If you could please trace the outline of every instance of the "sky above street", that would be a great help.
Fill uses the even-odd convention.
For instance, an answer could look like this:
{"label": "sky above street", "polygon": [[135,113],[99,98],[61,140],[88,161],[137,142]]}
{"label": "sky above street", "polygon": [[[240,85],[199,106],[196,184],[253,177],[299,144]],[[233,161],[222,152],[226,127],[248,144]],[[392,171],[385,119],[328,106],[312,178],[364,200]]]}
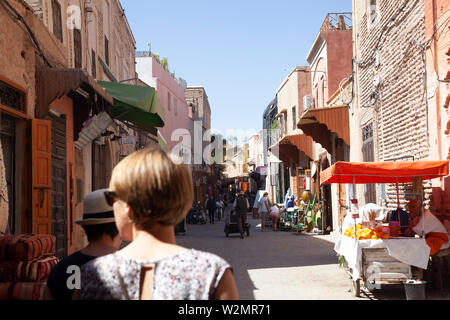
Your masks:
{"label": "sky above street", "polygon": [[148,50],[148,43],[151,43],[152,52],[168,59],[170,71],[187,81],[189,86],[199,85],[204,86],[208,95],[212,111],[212,129],[217,130],[225,136],[228,130],[259,131],[262,127],[262,113],[275,96],[278,88],[282,82],[296,66],[307,65],[306,57],[313,44],[327,13],[351,12],[352,0],[315,0],[311,1],[297,0],[229,0],[225,1],[213,0],[166,0],[162,1],[134,0],[121,0],[136,40],[137,51]]}

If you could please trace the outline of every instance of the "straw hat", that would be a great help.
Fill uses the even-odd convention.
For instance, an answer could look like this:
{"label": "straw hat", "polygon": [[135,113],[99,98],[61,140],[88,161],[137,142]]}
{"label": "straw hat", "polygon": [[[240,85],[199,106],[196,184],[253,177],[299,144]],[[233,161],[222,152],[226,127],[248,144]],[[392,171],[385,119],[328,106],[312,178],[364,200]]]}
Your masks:
{"label": "straw hat", "polygon": [[106,199],[105,192],[108,192],[108,189],[102,189],[93,192],[87,195],[84,200],[84,211],[83,218],[76,220],[75,223],[82,225],[92,225],[112,223],[115,222],[113,208],[108,204]]}

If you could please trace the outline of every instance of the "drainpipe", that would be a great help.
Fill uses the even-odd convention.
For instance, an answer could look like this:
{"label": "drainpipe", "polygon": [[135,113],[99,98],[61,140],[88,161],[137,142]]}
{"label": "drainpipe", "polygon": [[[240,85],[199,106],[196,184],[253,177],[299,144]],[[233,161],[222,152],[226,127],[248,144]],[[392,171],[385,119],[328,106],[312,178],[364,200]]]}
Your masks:
{"label": "drainpipe", "polygon": [[[438,84],[435,94],[436,100],[437,127],[438,151],[439,159],[443,159],[442,154],[442,147],[441,134],[442,136],[441,129],[442,131],[441,124],[440,100],[440,84]],[[438,78],[439,76],[439,68],[438,51],[438,47],[437,40],[433,38],[434,53],[433,62]],[[432,0],[433,10],[433,34],[435,34],[437,27],[437,0]],[[441,178],[441,182],[443,181]]]}

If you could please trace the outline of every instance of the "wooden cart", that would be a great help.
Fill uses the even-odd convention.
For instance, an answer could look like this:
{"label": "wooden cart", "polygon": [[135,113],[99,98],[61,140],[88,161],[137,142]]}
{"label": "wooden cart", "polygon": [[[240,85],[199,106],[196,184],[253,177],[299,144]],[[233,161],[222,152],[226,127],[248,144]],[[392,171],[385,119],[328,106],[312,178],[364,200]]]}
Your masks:
{"label": "wooden cart", "polygon": [[348,270],[349,275],[352,282],[352,291],[356,297],[360,297],[361,286],[361,282],[366,289],[373,292],[377,288],[381,288],[381,285],[392,284],[400,284],[412,278],[412,273],[411,266],[403,263],[389,255],[385,248],[379,248],[375,249],[371,248],[362,248],[362,272],[361,276],[357,281],[353,280],[353,270],[349,269]]}
{"label": "wooden cart", "polygon": [[[441,178],[449,174],[449,161],[419,161],[417,162],[385,162],[361,163],[339,162],[321,173],[320,178],[322,184],[336,183],[353,185],[353,193],[356,199],[356,184],[372,184],[381,183],[396,184],[397,188],[397,199],[398,207],[400,207],[399,194],[399,183],[416,183],[420,182],[420,188],[418,196],[423,200],[423,189],[421,185],[423,181],[437,178]],[[386,283],[400,283],[413,278],[411,266],[401,262],[389,255],[386,249],[362,248],[362,270],[361,275],[356,281],[353,270],[348,270],[352,280],[352,288],[355,296],[360,296],[361,280],[366,288],[372,291],[379,285]],[[420,237],[425,238],[423,230]],[[423,217],[423,206],[422,208],[422,219]]]}

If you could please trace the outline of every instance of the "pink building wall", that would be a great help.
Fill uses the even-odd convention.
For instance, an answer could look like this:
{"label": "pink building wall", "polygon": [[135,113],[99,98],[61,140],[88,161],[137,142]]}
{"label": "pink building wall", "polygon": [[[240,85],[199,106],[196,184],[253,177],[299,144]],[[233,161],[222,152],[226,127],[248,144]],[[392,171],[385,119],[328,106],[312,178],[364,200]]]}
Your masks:
{"label": "pink building wall", "polygon": [[[164,69],[153,57],[139,58],[141,59],[152,59],[151,75],[156,82],[152,84],[152,83],[145,82],[151,86],[156,84],[157,95],[165,111],[165,126],[162,128],[158,128],[161,134],[167,142],[167,152],[170,152],[174,147],[180,143],[179,141],[171,141],[172,134],[177,129],[185,129],[190,131],[190,127],[189,108],[186,102],[184,88],[171,76],[169,72]],[[147,68],[144,72],[151,72]]]}

